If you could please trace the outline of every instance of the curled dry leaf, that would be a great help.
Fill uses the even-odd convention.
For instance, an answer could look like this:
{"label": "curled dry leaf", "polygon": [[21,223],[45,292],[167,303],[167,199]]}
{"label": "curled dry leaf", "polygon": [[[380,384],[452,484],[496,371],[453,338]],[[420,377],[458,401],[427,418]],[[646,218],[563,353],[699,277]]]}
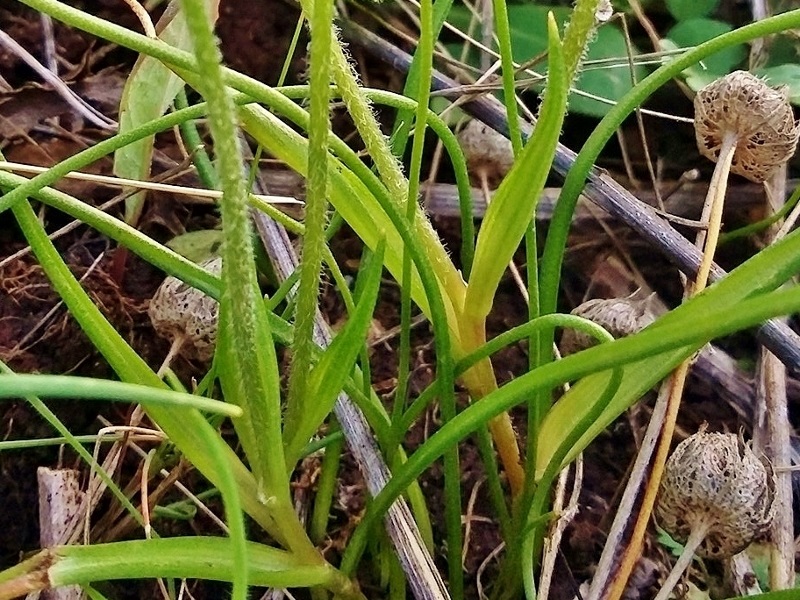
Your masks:
{"label": "curled dry leaf", "polygon": [[724,134],[734,132],[737,138],[731,171],[757,183],[765,180],[794,154],[800,134],[791,106],[784,90],[771,88],[761,79],[747,72],[735,71],[700,90],[694,99],[696,140],[700,153],[716,163],[719,156]]}
{"label": "curled dry leaf", "polygon": [[[154,328],[158,334],[170,340],[173,344],[177,341],[181,344],[179,352],[187,358],[207,362],[213,357],[217,333],[218,307],[217,301],[174,277],[168,276],[159,288],[150,303],[148,313]],[[217,275],[221,274],[222,260],[219,256],[200,263],[203,268]]]}
{"label": "curled dry leaf", "polygon": [[485,178],[491,186],[496,186],[513,166],[514,162],[513,148],[510,141],[500,133],[480,121],[472,119],[458,135],[458,139],[465,156],[469,172],[480,178]]}
{"label": "curled dry leaf", "polygon": [[767,530],[772,520],[775,484],[772,468],[766,460],[756,455],[739,434],[709,433],[702,429],[679,444],[667,462],[660,486],[655,513],[658,524],[677,541],[685,543],[693,529],[706,529],[706,534],[696,551],[699,556],[718,559],[733,556],[748,546],[754,538]]}
{"label": "curled dry leaf", "polygon": [[[586,301],[574,309],[571,314],[583,317],[596,323],[605,329],[615,338],[625,337],[641,330],[655,321],[658,315],[653,305],[654,294],[642,300],[629,298],[595,299]],[[572,329],[565,329],[559,346],[562,355],[572,354],[593,346],[597,342],[592,337],[582,332]]]}

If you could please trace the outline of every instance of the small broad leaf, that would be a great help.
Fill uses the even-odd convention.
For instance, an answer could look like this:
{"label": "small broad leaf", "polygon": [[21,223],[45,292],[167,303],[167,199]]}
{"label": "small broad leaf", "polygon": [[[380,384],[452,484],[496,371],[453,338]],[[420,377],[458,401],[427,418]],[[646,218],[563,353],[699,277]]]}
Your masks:
{"label": "small broad leaf", "polygon": [[195,263],[200,263],[213,256],[219,255],[223,239],[223,234],[221,230],[213,229],[211,230],[201,230],[189,232],[176,236],[166,243],[166,246]]}
{"label": "small broad leaf", "polygon": [[[576,84],[577,89],[609,100],[616,101],[623,97],[634,85],[627,59],[626,41],[623,34],[616,26],[605,25],[600,27],[594,40],[590,43],[586,60],[590,61],[602,59],[617,58],[616,64],[600,67],[585,66],[578,76]],[[570,111],[601,118],[611,109],[612,105],[579,95],[573,92],[570,96],[569,103]],[[642,66],[634,66],[634,73],[637,83],[647,75],[647,69]],[[634,57],[639,52],[635,47],[631,47],[631,53]]]}
{"label": "small broad leaf", "polygon": [[666,0],[666,5],[669,11],[677,21],[682,21],[699,17],[705,17],[711,14],[719,4],[719,0]]}
{"label": "small broad leaf", "polygon": [[755,74],[760,76],[766,79],[770,86],[775,87],[782,86],[786,87],[788,99],[793,104],[800,105],[800,65],[796,64],[785,64],[756,70]]}
{"label": "small broad leaf", "polygon": [[[713,81],[735,70],[746,59],[747,51],[744,45],[736,45],[724,49],[706,58],[699,64],[686,69],[683,73],[686,78],[686,83],[695,92]],[[731,31],[731,26],[724,22],[705,18],[693,18],[680,22],[669,31],[664,49],[687,48],[695,46]]]}
{"label": "small broad leaf", "polygon": [[[627,63],[626,41],[621,31],[615,25],[604,25],[599,27],[593,41],[589,45],[585,61],[616,58],[620,60],[614,65],[593,67],[589,65],[580,72],[574,85],[578,90],[610,100],[616,101],[631,89],[632,85],[630,70]],[[547,49],[547,14],[551,11],[561,29],[572,13],[568,8],[525,4],[511,4],[508,8],[511,31],[513,57],[518,62],[525,62],[538,55],[544,55]],[[612,105],[571,92],[569,99],[569,111],[602,118],[610,109]],[[455,7],[451,12],[450,21],[466,32],[469,22],[469,13]],[[641,81],[647,74],[647,69],[640,66],[635,68],[636,79]],[[548,61],[544,60],[536,69],[544,72]],[[469,59],[474,64],[478,64],[474,52]],[[639,51],[631,46],[631,53],[635,56]]]}

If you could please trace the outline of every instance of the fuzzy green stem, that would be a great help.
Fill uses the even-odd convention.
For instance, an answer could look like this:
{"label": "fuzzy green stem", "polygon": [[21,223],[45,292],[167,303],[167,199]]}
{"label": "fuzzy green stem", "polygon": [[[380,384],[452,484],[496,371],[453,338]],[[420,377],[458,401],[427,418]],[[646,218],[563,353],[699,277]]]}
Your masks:
{"label": "fuzzy green stem", "polygon": [[571,84],[577,74],[580,64],[587,53],[587,49],[597,25],[596,16],[599,0],[578,0],[571,14],[569,22],[564,32],[563,45],[563,51],[568,80]]}
{"label": "fuzzy green stem", "polygon": [[[408,196],[408,182],[404,176],[400,165],[392,153],[388,140],[381,130],[366,96],[359,85],[356,77],[339,44],[333,44],[330,60],[333,79],[361,136],[367,152],[372,159],[391,197],[398,207],[403,205]],[[414,220],[411,224],[417,237],[426,249],[445,293],[456,308],[462,304],[465,285],[463,280],[450,261],[430,223],[421,211],[416,211]],[[313,4],[313,0],[305,0],[302,5],[307,12]]]}
{"label": "fuzzy green stem", "polygon": [[[228,324],[234,337],[249,348],[256,346],[249,344],[256,326],[251,321],[255,308],[251,292],[255,287],[255,275],[252,268],[253,257],[247,212],[247,193],[238,163],[240,154],[235,133],[233,101],[227,93],[220,68],[221,58],[205,3],[199,0],[183,0],[184,16],[191,36],[199,71],[205,83],[204,93],[208,102],[210,127],[215,140],[217,155],[220,161],[221,186],[224,194],[221,202],[226,240],[223,249],[223,269],[222,278],[227,299],[222,301],[235,313],[241,313],[242,318]],[[247,595],[247,573],[241,568],[236,568],[233,590],[234,598],[244,600]],[[252,455],[251,464],[257,479],[264,477],[263,485],[277,483],[263,475],[268,463],[260,453]],[[232,549],[234,560],[241,563],[247,560],[243,537]],[[243,368],[253,364],[252,353],[245,358],[245,352],[239,352]],[[245,420],[255,420],[265,415],[260,411],[250,411]],[[238,399],[245,398],[249,390],[243,385]],[[224,473],[224,479],[230,478],[230,473]]]}
{"label": "fuzzy green stem", "polygon": [[315,0],[310,17],[311,34],[310,53],[310,104],[307,186],[305,221],[299,284],[296,296],[294,342],[292,348],[292,368],[289,381],[289,396],[286,413],[287,430],[295,431],[304,414],[307,404],[315,400],[306,398],[306,386],[311,366],[311,355],[314,344],[313,334],[317,311],[322,259],[326,242],[325,230],[326,220],[328,177],[328,156],[330,73],[328,58],[332,49],[333,0]]}
{"label": "fuzzy green stem", "polygon": [[[262,501],[269,501],[288,545],[311,564],[321,561],[292,510],[281,435],[281,413],[276,361],[272,337],[263,309],[256,279],[250,222],[247,200],[248,194],[241,167],[241,156],[236,128],[234,103],[227,89],[221,66],[221,56],[204,3],[199,0],[184,0],[185,18],[193,41],[200,89],[207,101],[210,130],[214,139],[223,196],[220,204],[223,220],[224,243],[222,248],[223,266],[221,277],[223,284],[220,321],[227,358],[225,366],[228,371],[222,382],[227,399],[242,406],[246,413],[244,417],[234,421],[254,472]],[[241,584],[234,587],[234,593],[247,595]],[[235,551],[241,555],[244,547],[240,544]]]}

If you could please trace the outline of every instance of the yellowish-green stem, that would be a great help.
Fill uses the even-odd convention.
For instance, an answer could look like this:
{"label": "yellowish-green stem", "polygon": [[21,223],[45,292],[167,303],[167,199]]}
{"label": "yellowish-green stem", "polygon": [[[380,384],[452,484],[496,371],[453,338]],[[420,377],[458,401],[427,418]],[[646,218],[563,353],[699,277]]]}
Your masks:
{"label": "yellowish-green stem", "polygon": [[[525,478],[525,474],[521,464],[520,452],[515,432],[509,414],[504,412],[491,420],[488,425],[502,464],[507,476],[513,497],[517,496],[523,489]],[[490,360],[486,359],[476,364],[462,376],[462,382],[468,390],[473,401],[477,401],[497,389],[497,384]],[[461,330],[461,337],[462,347],[467,354],[485,344],[485,329],[482,323],[472,326],[465,324]]]}
{"label": "yellowish-green stem", "polygon": [[700,231],[696,239],[696,245],[704,249],[701,263],[689,296],[694,295],[706,288],[707,282],[720,232],[725,195],[727,187],[727,181],[737,143],[737,135],[729,131],[724,135],[717,164],[714,170],[705,202],[702,220],[708,223],[707,228]]}

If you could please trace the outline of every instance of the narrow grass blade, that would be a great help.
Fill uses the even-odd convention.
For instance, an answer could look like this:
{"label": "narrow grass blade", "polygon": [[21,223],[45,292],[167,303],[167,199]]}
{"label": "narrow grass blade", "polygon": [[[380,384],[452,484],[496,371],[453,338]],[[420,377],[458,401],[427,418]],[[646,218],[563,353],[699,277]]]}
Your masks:
{"label": "narrow grass blade", "polygon": [[[183,85],[183,81],[160,61],[145,55],[138,58],[126,80],[119,107],[119,132],[123,134],[163,115]],[[154,136],[150,136],[119,149],[115,154],[113,170],[117,176],[137,180],[145,180],[149,178],[153,150]],[[171,4],[157,25],[157,32],[161,40],[177,48],[190,50],[190,41],[183,14],[177,2]],[[139,192],[125,200],[125,222],[135,224],[139,219],[146,192]],[[217,0],[210,0],[213,13],[217,12]]]}
{"label": "narrow grass blade", "polygon": [[192,408],[226,416],[236,417],[241,415],[241,408],[223,402],[194,395],[151,386],[76,376],[29,374],[2,374],[0,378],[0,398],[19,398],[30,395],[52,398],[80,399],[140,403],[146,405],[159,405],[176,408]]}
{"label": "narrow grass blade", "polygon": [[293,465],[298,458],[302,449],[319,426],[331,411],[336,400],[345,382],[350,376],[366,337],[377,298],[382,270],[385,242],[380,242],[362,272],[364,279],[362,293],[355,310],[349,317],[348,322],[323,352],[308,376],[307,392],[309,400],[306,412],[296,431],[286,431],[288,441],[286,454],[287,458],[287,465]]}

